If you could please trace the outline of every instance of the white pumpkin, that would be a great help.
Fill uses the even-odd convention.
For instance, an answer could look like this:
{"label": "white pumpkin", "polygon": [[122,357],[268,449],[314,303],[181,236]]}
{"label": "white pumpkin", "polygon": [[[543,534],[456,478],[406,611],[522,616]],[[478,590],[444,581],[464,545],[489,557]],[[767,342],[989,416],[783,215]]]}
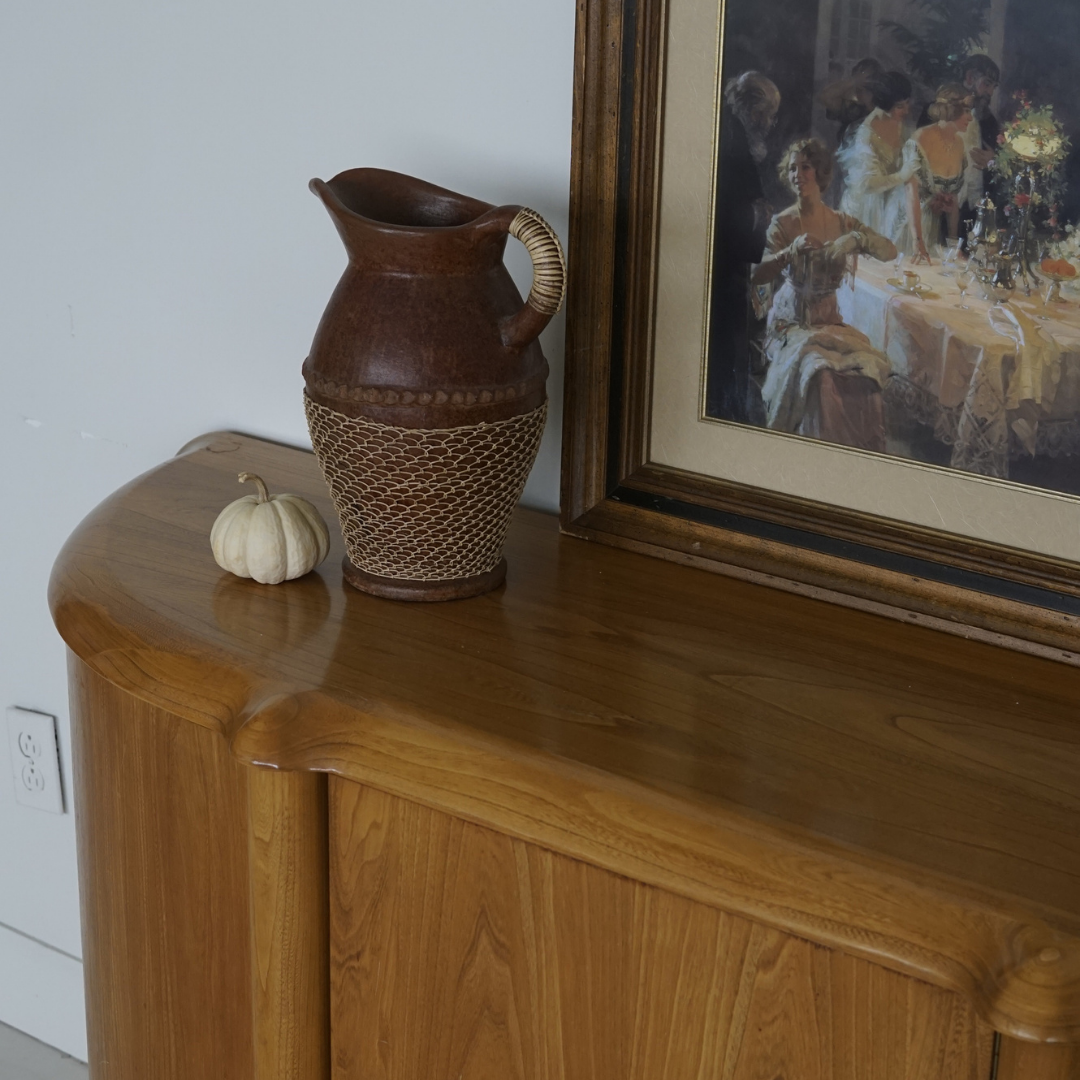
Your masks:
{"label": "white pumpkin", "polygon": [[262,479],[254,474],[239,473],[239,482],[253,481],[258,489],[258,494],[245,496],[228,505],[219,515],[212,529],[210,540],[215,560],[220,567],[240,577],[253,579],[260,583],[275,584],[307,574],[325,559],[329,550],[329,531],[320,514],[310,502],[292,494],[270,495]]}

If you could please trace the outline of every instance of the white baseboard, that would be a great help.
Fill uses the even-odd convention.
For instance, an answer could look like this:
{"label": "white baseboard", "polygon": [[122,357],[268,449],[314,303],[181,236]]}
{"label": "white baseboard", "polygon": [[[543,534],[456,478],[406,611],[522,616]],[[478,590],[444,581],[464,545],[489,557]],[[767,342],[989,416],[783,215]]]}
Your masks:
{"label": "white baseboard", "polygon": [[0,924],[0,1021],[68,1054],[83,1062],[87,1061],[87,1051],[83,967],[81,961]]}

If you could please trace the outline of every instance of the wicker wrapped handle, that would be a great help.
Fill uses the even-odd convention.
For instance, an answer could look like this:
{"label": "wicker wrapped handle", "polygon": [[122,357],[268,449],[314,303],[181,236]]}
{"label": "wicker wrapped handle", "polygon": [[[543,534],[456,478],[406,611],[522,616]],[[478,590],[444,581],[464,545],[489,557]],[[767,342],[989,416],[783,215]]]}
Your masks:
{"label": "wicker wrapped handle", "polygon": [[510,348],[521,349],[532,341],[562,306],[566,283],[566,266],[562,247],[555,232],[539,213],[523,207],[510,222],[509,234],[523,243],[533,262],[533,282],[524,307],[519,313],[503,323],[502,336],[504,344]]}

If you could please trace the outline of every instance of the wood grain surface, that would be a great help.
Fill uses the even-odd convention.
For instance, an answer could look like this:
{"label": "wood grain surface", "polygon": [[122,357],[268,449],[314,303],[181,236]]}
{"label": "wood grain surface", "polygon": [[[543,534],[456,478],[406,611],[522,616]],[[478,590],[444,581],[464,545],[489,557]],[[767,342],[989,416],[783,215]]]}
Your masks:
{"label": "wood grain surface", "polygon": [[1003,1038],[1000,1047],[997,1073],[993,1080],[1080,1080],[1080,1048],[1077,1044],[1065,1045],[1048,1045]]}
{"label": "wood grain surface", "polygon": [[356,784],[335,780],[331,785],[334,1078],[545,1080],[689,1080],[705,1076],[719,1080],[907,1080],[988,1080],[993,1034],[959,996],[745,920]]}
{"label": "wood grain surface", "polygon": [[[1032,655],[1080,667],[1080,620],[1076,615],[856,562],[835,555],[688,520],[614,500],[606,500],[564,528],[567,534],[820,600]],[[672,494],[672,487],[655,483],[653,477],[662,470],[650,466],[634,477],[633,487]],[[703,506],[726,502],[714,493],[700,496]],[[740,503],[739,493],[726,496],[728,506]]]}
{"label": "wood grain surface", "polygon": [[255,1080],[316,1080],[330,1075],[329,993],[329,899],[326,776],[315,773],[293,773],[255,767],[247,771],[248,807],[248,835],[252,977],[251,1005],[254,1034]]}
{"label": "wood grain surface", "polygon": [[239,436],[217,435],[123,489],[83,522],[59,558],[50,591],[54,617],[69,646],[96,672],[138,697],[225,735],[242,761],[333,772],[706,904],[965,994],[984,1019],[1011,1035],[1042,1039],[1080,1039],[1080,732],[1075,709],[1080,672],[1059,664],[558,535],[554,518],[522,511],[508,537],[509,584],[489,596],[437,606],[396,604],[360,595],[339,581],[340,539],[319,573],[279,587],[232,580],[213,564],[206,536],[219,509],[235,497],[237,471],[256,471],[276,488],[310,497],[331,518],[329,502],[311,455]]}
{"label": "wood grain surface", "polygon": [[194,1077],[254,1078],[249,956],[245,778],[249,770],[235,763],[219,736],[139,702],[73,659],[70,668],[75,781],[90,1075],[96,1080],[190,1080]]}
{"label": "wood grain surface", "polygon": [[[575,214],[570,223],[567,249],[575,254],[568,264],[567,288],[566,387],[564,413],[569,416],[590,415],[596,423],[565,425],[561,478],[561,501],[564,508],[573,499],[573,518],[603,497],[603,479],[592,464],[604,455],[608,437],[607,415],[610,338],[614,317],[612,298],[617,269],[610,250],[617,218],[618,128],[603,105],[618,99],[622,65],[623,9],[622,2],[579,2],[575,41],[573,144],[575,148],[571,168],[571,191],[591,209],[589,215]],[[582,377],[586,372],[595,373],[592,379]]]}

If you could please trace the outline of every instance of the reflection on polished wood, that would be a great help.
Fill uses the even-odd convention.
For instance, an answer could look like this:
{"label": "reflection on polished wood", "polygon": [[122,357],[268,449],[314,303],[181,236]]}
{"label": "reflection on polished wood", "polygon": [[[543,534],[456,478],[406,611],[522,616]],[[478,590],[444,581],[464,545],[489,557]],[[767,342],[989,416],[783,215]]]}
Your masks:
{"label": "reflection on polished wood", "polygon": [[[279,770],[334,773],[335,799],[393,798],[425,818],[432,836],[486,836],[498,857],[474,856],[509,888],[506,858],[532,875],[584,874],[620,927],[645,900],[726,943],[743,923],[756,941],[797,939],[784,956],[831,957],[826,966],[870,964],[886,989],[890,1001],[942,992],[955,1018],[965,1010],[1013,1038],[1080,1042],[1080,673],[1075,668],[558,535],[554,518],[522,511],[510,532],[508,585],[487,596],[441,605],[401,605],[357,593],[340,580],[341,538],[316,574],[274,587],[231,579],[214,565],[207,538],[216,513],[235,496],[235,473],[250,470],[332,512],[316,463],[309,454],[230,434],[207,437],[113,496],[77,529],[56,564],[50,595],[57,626],[98,690],[74,708],[80,759],[106,777],[80,796],[81,853],[88,909],[88,978],[109,968],[94,941],[112,925],[98,898],[114,848],[146,843],[123,819],[129,803],[115,771],[173,751],[170,731],[200,747],[179,768],[223,770],[227,809],[213,819],[236,849],[219,885],[232,898],[255,888],[253,914],[270,911],[268,927],[236,927],[244,972],[278,972],[280,985],[246,992],[246,1044],[290,1046],[286,1014],[298,1007],[321,1011],[317,974],[299,991],[288,972],[309,971],[326,926],[313,925],[299,948],[273,941],[290,917],[318,923],[319,893],[275,881],[307,858],[316,878],[327,840],[315,777],[286,778]],[[551,912],[529,891],[497,901],[512,924],[532,904],[535,935]],[[340,861],[330,887],[340,931],[346,884],[365,872]],[[352,970],[339,940],[330,953],[355,998],[374,991]],[[180,872],[141,857],[134,873],[145,893],[160,876]],[[371,1049],[349,1044],[334,1027],[334,1060],[359,1061]],[[556,976],[514,971],[534,1002]],[[146,787],[153,822],[180,792]],[[286,806],[266,832],[247,806]],[[264,801],[248,791],[255,777],[286,782]],[[840,1009],[848,985],[837,976],[822,993]],[[461,1047],[409,1051],[463,1061]],[[165,949],[144,927],[138,950]],[[174,815],[194,830],[198,814],[190,805]],[[737,977],[756,987],[764,976],[752,965]],[[142,732],[133,742],[117,731],[124,722]],[[605,882],[635,885],[618,898]],[[376,902],[355,889],[347,905]],[[642,1008],[662,1007],[640,988]],[[347,841],[330,828],[332,851]],[[391,993],[386,1009],[409,1008]]]}

